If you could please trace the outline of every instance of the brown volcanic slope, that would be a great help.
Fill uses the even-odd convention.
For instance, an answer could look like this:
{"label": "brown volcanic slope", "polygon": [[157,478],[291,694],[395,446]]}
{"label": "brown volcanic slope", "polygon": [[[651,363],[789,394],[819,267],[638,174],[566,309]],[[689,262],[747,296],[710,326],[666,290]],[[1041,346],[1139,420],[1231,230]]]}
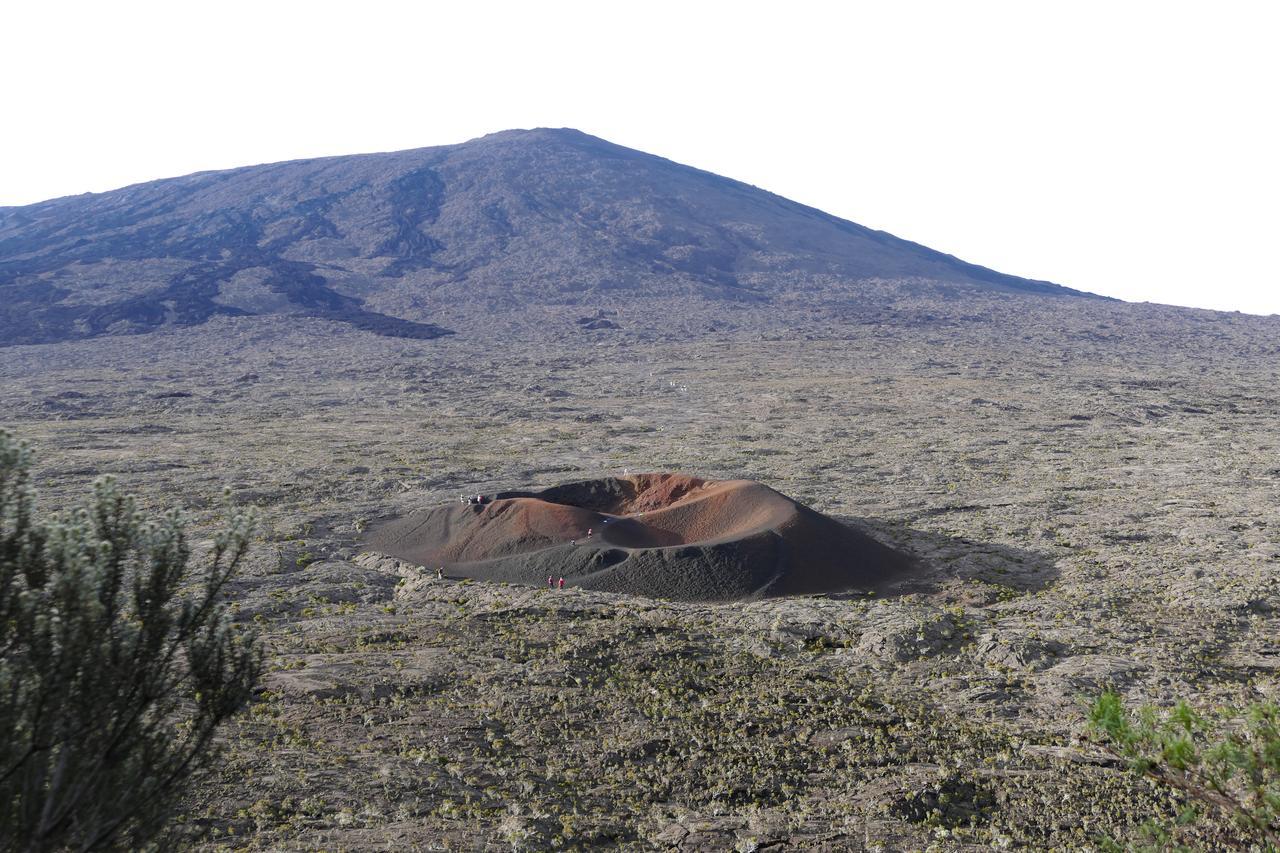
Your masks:
{"label": "brown volcanic slope", "polygon": [[0,208],[0,345],[48,342],[201,324],[216,315],[290,314],[341,320],[377,334],[425,339],[449,333],[440,318],[463,325],[490,312],[569,303],[612,295],[766,303],[787,293],[858,292],[857,281],[922,279],[986,289],[1059,295],[1082,295],[1056,285],[1008,276],[818,211],[748,185],[569,130],[505,131],[457,145],[399,152],[305,160],[202,173],[20,207]]}
{"label": "brown volcanic slope", "polygon": [[372,535],[369,545],[375,551],[428,567],[443,567],[447,576],[543,585],[549,576],[566,578],[566,585],[682,600],[717,601],[866,589],[908,567],[909,558],[752,480],[712,481],[676,474],[646,474],[566,484],[539,492],[501,492],[488,503],[443,506],[390,523]]}

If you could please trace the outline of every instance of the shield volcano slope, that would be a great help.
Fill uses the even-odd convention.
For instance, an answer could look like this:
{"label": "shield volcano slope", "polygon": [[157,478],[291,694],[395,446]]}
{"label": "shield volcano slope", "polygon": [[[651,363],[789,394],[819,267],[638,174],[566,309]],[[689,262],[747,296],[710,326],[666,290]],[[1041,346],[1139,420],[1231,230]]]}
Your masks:
{"label": "shield volcano slope", "polygon": [[678,474],[648,474],[564,484],[541,492],[502,492],[486,503],[439,506],[393,521],[372,532],[369,549],[429,568],[442,567],[447,576],[545,586],[549,576],[583,588],[691,601],[729,601],[764,597],[838,592],[875,586],[909,568],[911,559],[866,535],[810,509],[759,483],[744,480],[710,481]]}

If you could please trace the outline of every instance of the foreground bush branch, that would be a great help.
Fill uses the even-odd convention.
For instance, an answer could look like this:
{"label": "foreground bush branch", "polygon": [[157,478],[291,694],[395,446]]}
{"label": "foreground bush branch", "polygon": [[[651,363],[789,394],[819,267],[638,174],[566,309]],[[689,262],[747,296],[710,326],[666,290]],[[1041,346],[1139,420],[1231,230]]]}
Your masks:
{"label": "foreground bush branch", "polygon": [[30,850],[138,847],[164,831],[179,798],[197,773],[209,765],[216,729],[246,703],[261,673],[263,657],[253,636],[231,624],[221,592],[246,552],[251,520],[236,515],[216,538],[208,570],[193,591],[188,591],[189,548],[177,512],[149,519],[107,478],[95,482],[89,505],[46,520],[38,519],[30,480],[30,451],[0,430],[0,729],[6,733],[0,745],[0,850]]}
{"label": "foreground bush branch", "polygon": [[1130,768],[1180,792],[1191,804],[1170,823],[1150,822],[1145,830],[1157,849],[1177,848],[1178,827],[1196,823],[1201,805],[1215,809],[1254,837],[1264,850],[1280,851],[1280,707],[1272,703],[1260,703],[1218,724],[1196,713],[1187,703],[1181,702],[1163,715],[1148,707],[1132,714],[1118,695],[1107,691],[1095,702],[1090,715],[1090,727],[1108,751],[1127,762]]}

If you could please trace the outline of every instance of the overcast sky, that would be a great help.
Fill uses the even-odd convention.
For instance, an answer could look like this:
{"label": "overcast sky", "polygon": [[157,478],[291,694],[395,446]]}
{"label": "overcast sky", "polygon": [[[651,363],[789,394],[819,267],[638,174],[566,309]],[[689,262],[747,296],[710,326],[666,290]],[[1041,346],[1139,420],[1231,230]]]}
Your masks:
{"label": "overcast sky", "polygon": [[14,0],[0,8],[0,205],[12,205],[203,170],[296,158],[441,145],[512,127],[567,126],[737,179],[995,269],[1126,299],[1280,314],[1280,280],[1275,259],[1280,230],[1280,6],[1273,3],[1084,2],[676,3],[448,2],[91,2]]}

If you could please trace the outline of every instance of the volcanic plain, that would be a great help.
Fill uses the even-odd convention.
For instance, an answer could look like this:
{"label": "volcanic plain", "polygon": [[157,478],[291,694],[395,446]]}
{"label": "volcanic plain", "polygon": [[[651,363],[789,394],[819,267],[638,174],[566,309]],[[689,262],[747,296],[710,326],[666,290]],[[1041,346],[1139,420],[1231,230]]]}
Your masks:
{"label": "volcanic plain", "polygon": [[[619,330],[580,331],[578,306],[508,322],[502,337],[395,340],[322,319],[220,318],[201,327],[4,350],[0,358],[5,423],[37,446],[43,505],[66,506],[100,473],[116,475],[150,507],[185,506],[199,539],[215,525],[222,488],[260,514],[259,541],[235,591],[240,617],[259,626],[272,655],[265,692],[227,737],[228,763],[191,804],[193,820],[227,848],[458,849],[525,847],[983,849],[996,845],[1072,850],[1107,832],[1122,836],[1170,800],[1081,741],[1085,702],[1106,686],[1157,704],[1184,695],[1207,707],[1276,695],[1280,469],[1274,418],[1280,407],[1277,320],[1097,301],[971,292],[962,299],[916,289],[873,314],[798,309],[735,313],[733,325],[691,333],[655,319],[661,312],[616,307]],[[382,523],[465,495],[620,476],[625,469],[690,471],[711,479],[754,479],[913,556],[920,565],[893,591],[711,604],[570,588],[561,591],[452,579],[367,550],[365,538]]]}

